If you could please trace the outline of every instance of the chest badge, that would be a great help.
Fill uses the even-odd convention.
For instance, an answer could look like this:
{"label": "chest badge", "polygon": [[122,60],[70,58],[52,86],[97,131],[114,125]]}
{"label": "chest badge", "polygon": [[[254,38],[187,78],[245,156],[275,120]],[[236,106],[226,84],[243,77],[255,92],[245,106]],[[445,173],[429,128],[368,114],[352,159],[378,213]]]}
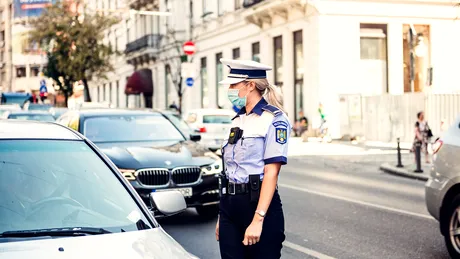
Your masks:
{"label": "chest badge", "polygon": [[276,128],[276,142],[280,144],[285,144],[287,141],[287,129],[285,128]]}

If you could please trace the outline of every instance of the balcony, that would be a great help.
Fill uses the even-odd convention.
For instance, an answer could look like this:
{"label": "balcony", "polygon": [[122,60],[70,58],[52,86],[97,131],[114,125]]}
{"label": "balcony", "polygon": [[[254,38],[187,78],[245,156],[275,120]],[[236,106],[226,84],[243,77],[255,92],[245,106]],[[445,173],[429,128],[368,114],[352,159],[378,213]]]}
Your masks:
{"label": "balcony", "polygon": [[243,4],[244,7],[247,8],[243,13],[244,18],[248,22],[256,25],[262,28],[266,24],[272,25],[271,24],[275,16],[283,18],[287,22],[291,13],[295,11],[302,13],[305,15],[307,10],[308,1],[302,0],[245,0]]}
{"label": "balcony", "polygon": [[127,2],[128,6],[132,9],[141,10],[139,9],[152,10],[159,10],[159,0],[127,0]]}
{"label": "balcony", "polygon": [[132,42],[129,42],[126,46],[125,53],[128,63],[136,65],[137,64],[152,61],[150,60],[155,60],[160,50],[160,46],[162,37],[162,35],[156,34],[149,34],[139,38]]}

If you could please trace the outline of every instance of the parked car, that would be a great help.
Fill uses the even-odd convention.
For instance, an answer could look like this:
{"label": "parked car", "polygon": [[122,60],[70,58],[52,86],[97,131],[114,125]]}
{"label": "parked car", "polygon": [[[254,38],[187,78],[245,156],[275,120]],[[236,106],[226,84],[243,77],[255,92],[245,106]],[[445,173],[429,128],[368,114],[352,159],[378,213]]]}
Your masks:
{"label": "parked car", "polygon": [[[5,120],[0,122],[0,208],[0,257],[12,259],[33,258],[39,259],[60,258],[147,258],[184,259],[198,258],[189,253],[162,229],[137,193],[109,159],[90,141],[79,133],[55,123]],[[149,193],[149,200],[158,213],[173,215],[186,209],[184,197],[177,191],[167,192]]]}
{"label": "parked car", "polygon": [[54,107],[50,109],[50,113],[57,119],[63,114],[68,111],[68,108],[60,107]]}
{"label": "parked car", "polygon": [[5,92],[0,94],[0,104],[16,104],[23,108],[26,102],[32,97],[31,94],[27,93],[7,92]]}
{"label": "parked car", "polygon": [[208,218],[216,217],[218,213],[219,193],[217,176],[222,170],[222,160],[212,152],[194,141],[200,140],[193,134],[189,140],[167,119],[161,113],[149,111],[114,109],[89,109],[87,110],[70,111],[58,118],[58,123],[69,127],[81,133],[97,145],[116,165],[138,192],[143,200],[148,204],[149,196],[151,192],[174,190],[180,191],[184,196],[188,207],[194,207],[201,216]]}
{"label": "parked car", "polygon": [[460,116],[457,119],[443,135],[438,139],[433,148],[433,164],[430,177],[426,184],[425,190],[426,204],[429,212],[440,224],[440,230],[445,239],[445,243],[452,258],[460,258],[460,162],[457,155],[460,154]]}
{"label": "parked car", "polygon": [[54,107],[50,104],[44,104],[30,103],[26,103],[24,107],[25,110],[34,111],[49,111]]}
{"label": "parked car", "polygon": [[6,104],[4,105],[0,105],[0,118],[3,116],[1,115],[9,111],[20,111],[21,109],[21,107],[17,104]]}
{"label": "parked car", "polygon": [[21,110],[17,111],[8,111],[4,113],[3,113],[2,117],[5,119],[30,120],[37,121],[51,122],[55,122],[55,118],[51,113],[42,111],[26,111]]}
{"label": "parked car", "polygon": [[231,126],[232,118],[234,118],[236,114],[233,110],[219,109],[198,109],[194,110],[191,110],[184,115],[184,119],[193,130],[200,133],[202,137],[201,141],[203,145],[204,145],[213,151],[220,149],[224,139],[229,133]]}

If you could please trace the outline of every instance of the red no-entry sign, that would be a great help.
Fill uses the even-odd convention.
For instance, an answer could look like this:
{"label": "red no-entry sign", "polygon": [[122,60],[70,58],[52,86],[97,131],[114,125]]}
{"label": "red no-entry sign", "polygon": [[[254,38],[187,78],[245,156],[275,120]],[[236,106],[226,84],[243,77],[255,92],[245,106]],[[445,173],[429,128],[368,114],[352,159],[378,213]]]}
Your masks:
{"label": "red no-entry sign", "polygon": [[196,52],[196,48],[194,43],[192,41],[189,41],[185,42],[183,46],[183,50],[186,55],[192,55]]}

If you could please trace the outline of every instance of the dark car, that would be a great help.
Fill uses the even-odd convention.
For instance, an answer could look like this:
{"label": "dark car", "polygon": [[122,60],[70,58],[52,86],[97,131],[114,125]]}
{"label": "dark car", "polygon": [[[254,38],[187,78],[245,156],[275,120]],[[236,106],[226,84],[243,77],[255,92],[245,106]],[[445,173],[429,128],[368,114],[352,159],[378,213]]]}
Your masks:
{"label": "dark car", "polygon": [[17,111],[8,111],[2,114],[2,118],[7,119],[29,120],[36,121],[50,122],[54,122],[56,117],[52,117],[54,116],[48,112],[40,111],[27,111],[19,110]]}
{"label": "dark car", "polygon": [[5,92],[0,94],[0,103],[3,104],[16,104],[23,108],[26,102],[31,98],[31,94],[27,93],[6,92]]}
{"label": "dark car", "polygon": [[[114,165],[93,143],[79,133],[55,123],[7,120],[0,120],[0,257],[12,259],[33,258],[60,258],[64,259],[77,258],[93,259],[98,258],[140,258],[151,259],[155,258],[196,259],[163,230],[139,196]],[[186,210],[185,200],[179,192],[163,192],[150,194],[150,201],[156,212],[172,215]]]}
{"label": "dark car", "polygon": [[188,207],[194,207],[201,216],[208,218],[216,216],[218,212],[219,195],[217,175],[221,172],[222,163],[219,157],[194,141],[200,139],[192,136],[189,141],[177,127],[160,113],[149,111],[114,109],[89,109],[87,110],[70,111],[64,114],[58,119],[58,123],[77,130],[97,145],[114,163],[131,183],[147,205],[150,193],[163,191],[178,190],[184,195]]}

